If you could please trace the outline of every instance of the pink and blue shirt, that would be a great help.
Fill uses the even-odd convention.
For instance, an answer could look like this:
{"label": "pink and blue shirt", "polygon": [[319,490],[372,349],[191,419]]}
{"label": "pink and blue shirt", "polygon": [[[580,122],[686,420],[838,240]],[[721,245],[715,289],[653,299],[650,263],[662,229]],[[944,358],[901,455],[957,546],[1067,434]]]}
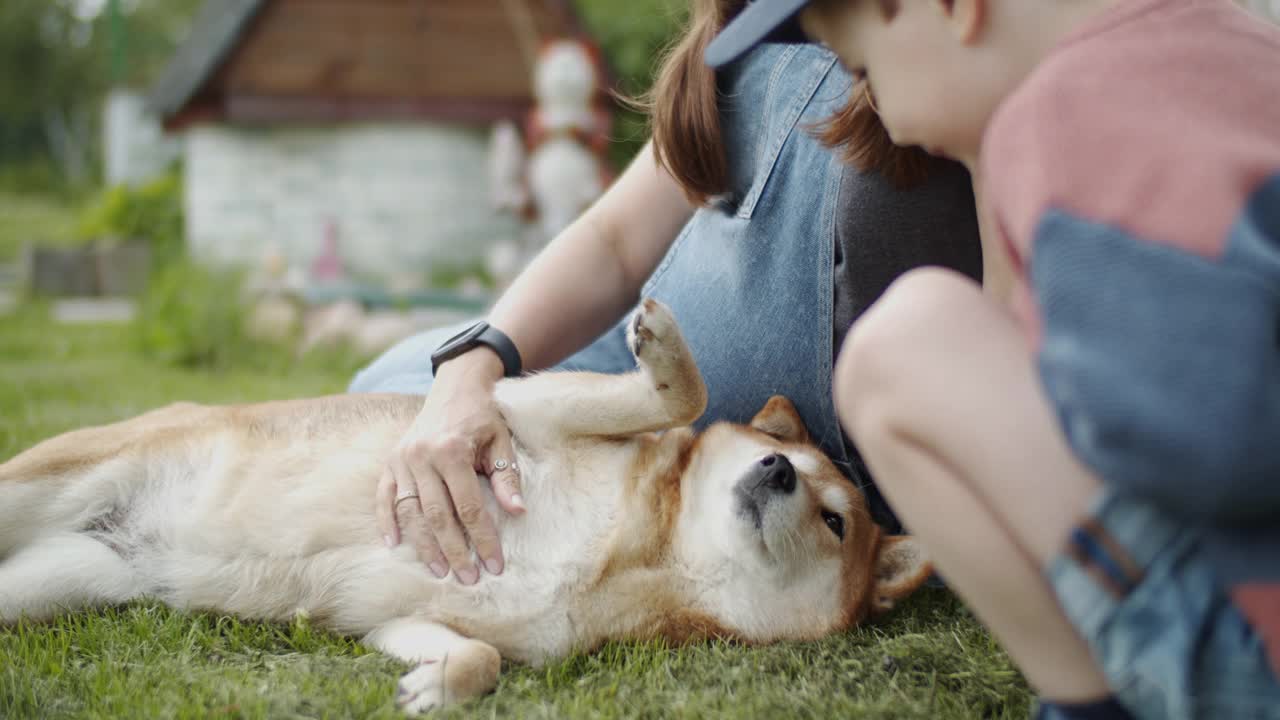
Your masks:
{"label": "pink and blue shirt", "polygon": [[1016,269],[1013,305],[1036,356],[1041,379],[1073,451],[1109,485],[1147,499],[1181,521],[1201,527],[1221,584],[1267,644],[1272,664],[1280,673],[1280,31],[1251,17],[1226,0],[1130,0],[1096,17],[1061,44],[997,110],[984,138],[980,164],[988,209]]}

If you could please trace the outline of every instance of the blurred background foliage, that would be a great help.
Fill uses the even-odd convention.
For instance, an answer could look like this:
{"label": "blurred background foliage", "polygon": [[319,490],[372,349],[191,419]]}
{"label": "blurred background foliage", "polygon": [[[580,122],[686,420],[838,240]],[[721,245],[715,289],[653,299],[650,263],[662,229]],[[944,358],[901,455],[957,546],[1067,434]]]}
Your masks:
{"label": "blurred background foliage", "polygon": [[111,14],[104,11],[108,0],[0,0],[0,188],[26,192],[77,192],[92,186],[98,174],[101,107],[107,91],[114,85],[146,88],[153,82],[184,35],[201,0],[120,0],[121,22],[113,28]]}
{"label": "blurred background foliage", "polygon": [[77,232],[82,239],[146,240],[150,247],[152,260],[157,265],[165,265],[183,258],[185,251],[181,179],[178,172],[172,171],[166,175],[137,187],[120,186],[109,188],[98,195],[81,211]]}
{"label": "blurred background foliage", "polygon": [[[99,173],[101,109],[107,92],[114,86],[148,89],[186,33],[202,0],[118,0],[119,21],[108,11],[110,0],[0,0],[0,190],[27,193],[50,193],[73,197],[95,186]],[[631,97],[645,92],[662,49],[685,18],[686,0],[575,0],[584,25],[601,46],[615,76],[618,92]],[[611,158],[620,165],[634,153],[647,134],[643,117],[621,109],[615,130],[616,146]]]}
{"label": "blurred background foliage", "polygon": [[[242,279],[238,273],[196,265],[185,258],[183,234],[183,188],[180,169],[138,187],[102,187],[102,112],[108,92],[119,87],[146,92],[152,87],[187,34],[203,0],[0,0],[0,265],[17,259],[23,246],[72,246],[142,240],[150,246],[151,280],[140,298],[132,332],[132,347],[162,364],[189,368],[288,367],[281,354],[249,340],[237,289]],[[635,99],[647,91],[663,52],[686,19],[688,0],[573,0],[583,27],[605,55],[617,95]],[[620,169],[648,138],[647,119],[619,101],[609,158]],[[433,285],[448,286],[434,275]]]}
{"label": "blurred background foliage", "polygon": [[[665,48],[672,42],[687,18],[689,0],[576,0],[575,5],[586,29],[600,45],[614,74],[617,92],[626,98],[637,98],[648,90]],[[647,118],[621,104],[618,110],[614,132],[615,142],[611,149],[611,159],[620,169],[648,138]]]}

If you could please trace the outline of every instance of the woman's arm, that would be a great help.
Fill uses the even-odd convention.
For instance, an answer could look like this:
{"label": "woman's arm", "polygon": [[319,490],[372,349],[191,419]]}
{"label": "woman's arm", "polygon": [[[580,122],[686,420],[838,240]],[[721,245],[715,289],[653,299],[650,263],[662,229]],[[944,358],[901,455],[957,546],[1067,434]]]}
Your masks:
{"label": "woman's arm", "polygon": [[507,333],[519,348],[527,369],[540,369],[554,365],[595,339],[638,302],[640,289],[694,211],[674,180],[655,163],[651,145],[647,143],[618,181],[572,225],[559,235],[512,284],[491,312],[488,322]]}
{"label": "woman's arm", "polygon": [[[557,363],[596,338],[637,302],[639,291],[694,210],[675,181],[656,164],[651,147],[647,144],[616,183],[578,220],[558,236],[516,280],[490,313],[489,322],[513,339],[527,369],[542,369]],[[420,414],[393,453],[377,490],[378,523],[390,546],[399,543],[396,498],[399,493],[417,492],[418,503],[401,502],[401,513],[420,506],[428,532],[413,539],[421,559],[441,578],[452,568],[462,583],[476,583],[480,573],[471,562],[467,539],[491,574],[499,574],[504,564],[496,529],[484,506],[477,471],[489,475],[498,503],[509,513],[523,512],[517,471],[495,469],[494,461],[514,458],[510,434],[492,400],[493,387],[504,371],[495,352],[482,345],[441,365]]]}

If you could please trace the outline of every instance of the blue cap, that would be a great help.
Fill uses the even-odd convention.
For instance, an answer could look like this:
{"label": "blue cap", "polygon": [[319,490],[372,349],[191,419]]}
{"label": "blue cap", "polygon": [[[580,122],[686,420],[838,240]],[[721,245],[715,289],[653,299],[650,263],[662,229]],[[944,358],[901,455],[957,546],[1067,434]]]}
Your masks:
{"label": "blue cap", "polygon": [[703,59],[709,67],[720,67],[738,58],[757,45],[764,42],[797,43],[810,42],[799,26],[797,15],[811,0],[752,0],[714,39],[708,46]]}

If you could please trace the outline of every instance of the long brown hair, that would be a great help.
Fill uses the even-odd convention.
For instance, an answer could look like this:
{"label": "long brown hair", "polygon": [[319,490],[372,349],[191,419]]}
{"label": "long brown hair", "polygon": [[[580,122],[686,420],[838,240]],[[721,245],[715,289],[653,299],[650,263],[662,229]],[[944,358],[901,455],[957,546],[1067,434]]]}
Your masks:
{"label": "long brown hair", "polygon": [[[744,0],[692,0],[686,32],[667,50],[651,91],[637,104],[649,111],[655,159],[681,185],[689,199],[700,205],[710,197],[724,192],[728,185],[728,166],[722,141],[715,71],[704,64],[703,53],[713,38],[745,5]],[[824,122],[810,129],[828,146],[839,150],[843,159],[863,171],[879,171],[898,187],[908,187],[924,180],[929,157],[919,149],[894,146],[862,87],[855,87],[846,106]]]}

